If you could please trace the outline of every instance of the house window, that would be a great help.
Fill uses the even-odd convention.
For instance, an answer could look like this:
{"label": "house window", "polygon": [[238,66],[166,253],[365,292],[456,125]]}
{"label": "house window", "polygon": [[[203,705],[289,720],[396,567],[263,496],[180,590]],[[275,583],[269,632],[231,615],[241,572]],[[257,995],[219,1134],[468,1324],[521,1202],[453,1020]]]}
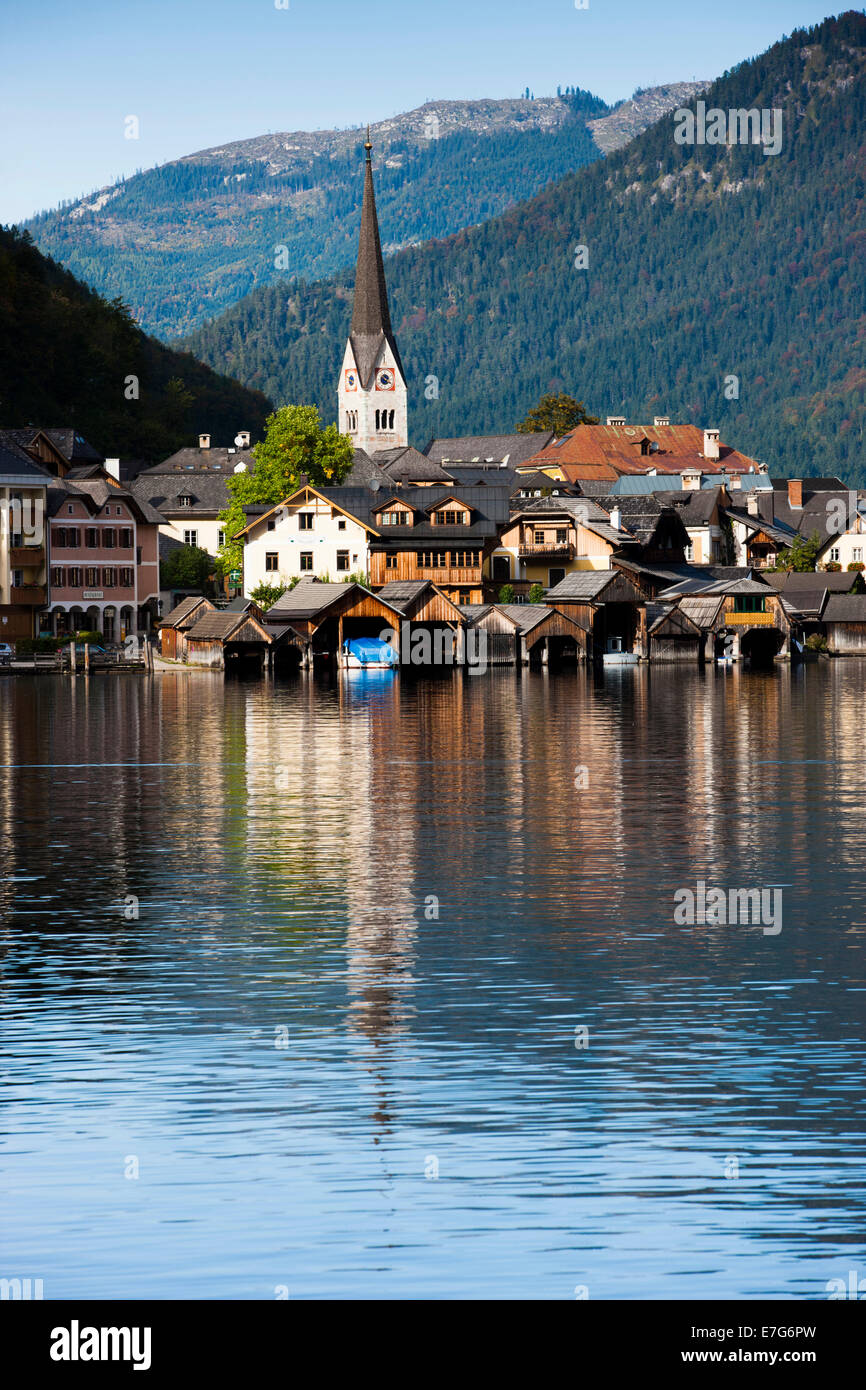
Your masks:
{"label": "house window", "polygon": [[461,568],[470,568],[480,566],[481,559],[481,555],[480,551],[474,550],[451,551],[451,562],[453,566]]}
{"label": "house window", "polygon": [[556,528],[556,543],[561,546],[568,544],[568,533],[567,528]]}
{"label": "house window", "polygon": [[52,586],[60,587],[64,587],[66,582],[66,573],[64,567],[54,567],[51,572],[51,582]]}
{"label": "house window", "polygon": [[855,547],[852,552],[853,556],[853,561],[858,562],[862,561],[862,547]]}
{"label": "house window", "polygon": [[300,568],[301,572],[311,572],[313,569],[313,552],[302,552],[300,555]]}
{"label": "house window", "polygon": [[218,548],[222,548],[225,546],[226,534],[224,529],[220,529],[218,532]]}
{"label": "house window", "polygon": [[756,595],[735,595],[734,600],[734,612],[739,613],[763,613],[765,610],[765,600],[762,596]]}
{"label": "house window", "polygon": [[14,570],[12,573],[12,587],[23,587],[23,570]]}
{"label": "house window", "polygon": [[87,587],[94,588],[98,586],[100,582],[100,569],[93,567],[86,567],[86,577],[85,582]]}
{"label": "house window", "polygon": [[268,552],[265,556],[265,568],[266,572],[278,572],[278,553],[274,552]]}
{"label": "house window", "polygon": [[131,549],[133,542],[133,533],[131,528],[125,527],[120,529],[120,548],[127,549]]}
{"label": "house window", "polygon": [[380,520],[382,525],[405,526],[409,525],[409,514],[405,511],[392,511],[381,513]]}
{"label": "house window", "polygon": [[270,532],[274,531],[276,526],[276,521],[275,517],[270,517],[267,521],[267,531]]}
{"label": "house window", "polygon": [[70,516],[74,515],[74,505],[70,504],[67,507],[67,512]]}
{"label": "house window", "polygon": [[192,506],[192,496],[188,494],[183,494],[178,497],[178,503],[181,508],[188,508]]}
{"label": "house window", "polygon": [[314,515],[313,513],[299,513],[299,530],[304,531],[310,531],[313,529]]}
{"label": "house window", "polygon": [[349,572],[349,551],[345,550],[338,550],[336,556],[336,568],[338,572]]}
{"label": "house window", "polygon": [[141,566],[142,560],[142,547],[136,547],[136,564]]}
{"label": "house window", "polygon": [[445,510],[435,514],[439,525],[454,526],[464,524],[465,518],[465,513],[455,510]]}
{"label": "house window", "polygon": [[102,571],[102,579],[103,587],[107,589],[116,587],[117,583],[117,570],[113,568],[104,568]]}
{"label": "house window", "polygon": [[70,567],[67,572],[67,583],[69,588],[81,588],[83,581],[82,569],[78,567]]}
{"label": "house window", "polygon": [[121,517],[123,516],[123,511],[122,507],[118,506],[116,508],[116,516]]}
{"label": "house window", "polygon": [[338,531],[346,531],[346,523],[345,519],[340,519],[337,524],[338,526]]}
{"label": "house window", "polygon": [[135,580],[134,569],[127,567],[120,569],[120,586],[123,588],[133,588]]}
{"label": "house window", "polygon": [[197,548],[198,544],[198,533],[196,529],[187,529],[183,531],[184,545]]}
{"label": "house window", "polygon": [[393,569],[397,568],[397,555],[394,553],[387,553],[385,559],[385,565],[386,569]]}
{"label": "house window", "polygon": [[91,527],[85,529],[85,543],[87,548],[98,548],[98,533],[96,528]]}
{"label": "house window", "polygon": [[425,550],[418,553],[418,567],[423,569],[434,568],[446,568],[448,564],[448,551]]}
{"label": "house window", "polygon": [[116,544],[116,531],[114,527],[103,529],[103,544],[104,548],[115,548]]}
{"label": "house window", "polygon": [[840,551],[839,547],[833,547],[830,551],[830,560],[833,562],[838,562],[840,558]]}
{"label": "house window", "polygon": [[550,568],[548,573],[549,575],[549,587],[553,587],[561,582],[565,577],[565,568]]}
{"label": "house window", "polygon": [[545,540],[545,533],[542,531],[534,531],[534,545],[540,546],[544,544]]}

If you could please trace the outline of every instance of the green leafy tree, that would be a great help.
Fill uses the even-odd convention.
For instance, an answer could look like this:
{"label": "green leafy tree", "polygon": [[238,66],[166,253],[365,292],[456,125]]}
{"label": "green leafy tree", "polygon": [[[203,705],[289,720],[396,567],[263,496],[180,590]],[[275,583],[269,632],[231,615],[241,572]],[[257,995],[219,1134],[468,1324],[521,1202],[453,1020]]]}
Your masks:
{"label": "green leafy tree", "polygon": [[259,606],[263,611],[267,611],[287,591],[288,585],[284,583],[270,584],[263,581],[252,591],[250,596]]}
{"label": "green leafy tree", "polygon": [[315,486],[339,486],[353,465],[353,445],[348,436],[340,434],[335,423],[323,428],[318,408],[313,406],[288,405],[280,408],[267,419],[265,437],[252,451],[255,462],[253,470],[234,474],[227,482],[230,499],[228,507],[220,514],[220,520],[225,523],[226,543],[220,552],[220,559],[228,569],[237,569],[241,566],[243,547],[237,536],[246,524],[243,506],[255,504],[277,505],[297,490],[304,478]]}
{"label": "green leafy tree", "polygon": [[780,558],[780,567],[784,569],[799,572],[815,571],[817,561],[821,547],[821,538],[817,531],[808,539],[800,535],[796,536],[790,548],[783,552]]}
{"label": "green leafy tree", "polygon": [[545,589],[541,583],[536,582],[531,585],[529,592],[529,602],[532,604],[539,604],[543,602]]}
{"label": "green leafy tree", "polygon": [[598,418],[590,416],[582,403],[566,393],[548,393],[543,396],[539,402],[516,427],[518,432],[531,433],[551,430],[558,436],[565,434],[582,424],[598,424]]}
{"label": "green leafy tree", "polygon": [[499,589],[498,602],[502,604],[513,604],[515,600],[515,592],[513,587],[510,583],[506,583]]}
{"label": "green leafy tree", "polygon": [[207,551],[199,547],[182,546],[172,552],[160,562],[160,577],[161,587],[165,589],[185,588],[205,590],[214,571],[214,561]]}

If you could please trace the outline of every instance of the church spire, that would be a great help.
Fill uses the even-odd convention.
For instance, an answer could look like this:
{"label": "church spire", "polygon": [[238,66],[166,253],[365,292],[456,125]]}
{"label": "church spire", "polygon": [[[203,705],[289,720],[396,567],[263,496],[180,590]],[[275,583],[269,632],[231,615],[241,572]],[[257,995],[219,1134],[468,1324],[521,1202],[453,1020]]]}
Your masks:
{"label": "church spire", "polygon": [[351,330],[344,355],[338,394],[340,427],[352,440],[356,449],[364,450],[372,457],[383,451],[406,448],[408,444],[408,394],[405,376],[392,329],[376,208],[372,164],[372,145],[369,126],[367,132],[363,199]]}
{"label": "church spire", "polygon": [[400,365],[399,357],[393,337],[376,207],[371,155],[372,145],[368,126],[366,144],[365,177],[351,329],[351,337],[362,385],[366,387],[384,339],[387,339]]}

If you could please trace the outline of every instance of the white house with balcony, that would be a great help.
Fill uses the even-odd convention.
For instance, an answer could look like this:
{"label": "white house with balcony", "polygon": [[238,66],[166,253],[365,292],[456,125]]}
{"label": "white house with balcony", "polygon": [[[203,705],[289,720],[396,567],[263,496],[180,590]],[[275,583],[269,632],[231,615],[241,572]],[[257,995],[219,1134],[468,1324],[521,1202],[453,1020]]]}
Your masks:
{"label": "white house with balcony", "polygon": [[369,525],[346,508],[352,489],[319,489],[307,483],[275,507],[246,507],[247,525],[239,534],[244,546],[243,561],[243,587],[245,596],[250,597],[260,584],[285,585],[298,578],[315,578],[336,582],[360,574],[367,575],[369,567],[369,536],[377,534]]}

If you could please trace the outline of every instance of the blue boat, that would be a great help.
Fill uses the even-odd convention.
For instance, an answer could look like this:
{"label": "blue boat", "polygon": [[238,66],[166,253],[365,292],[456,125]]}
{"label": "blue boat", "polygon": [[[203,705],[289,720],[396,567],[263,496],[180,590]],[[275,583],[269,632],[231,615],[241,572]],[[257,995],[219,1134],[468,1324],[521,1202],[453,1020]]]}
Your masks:
{"label": "blue boat", "polygon": [[347,669],[382,669],[396,667],[399,663],[399,655],[389,643],[379,638],[365,637],[356,639],[351,639],[344,642],[341,657],[341,664]]}

